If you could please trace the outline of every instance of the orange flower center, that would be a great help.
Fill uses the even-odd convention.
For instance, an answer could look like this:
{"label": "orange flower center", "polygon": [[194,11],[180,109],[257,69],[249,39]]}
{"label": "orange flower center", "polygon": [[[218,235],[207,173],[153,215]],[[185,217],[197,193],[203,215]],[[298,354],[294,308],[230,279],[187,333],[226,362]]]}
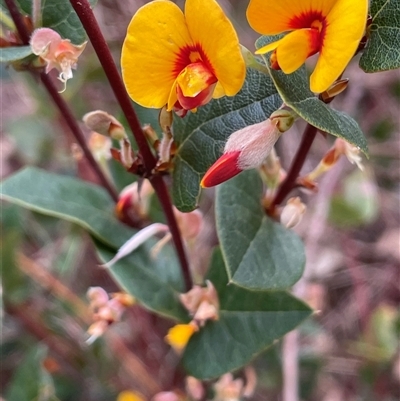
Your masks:
{"label": "orange flower center", "polygon": [[310,12],[303,13],[292,18],[288,25],[294,30],[312,28],[312,33],[310,39],[311,41],[310,46],[311,50],[309,56],[313,55],[321,50],[323,46],[323,41],[327,24],[326,17],[319,11],[308,11]]}
{"label": "orange flower center", "polygon": [[192,110],[207,103],[211,100],[217,80],[212,66],[208,58],[200,44],[182,47],[176,59],[173,72],[176,83],[176,93],[179,104],[174,106],[179,109],[181,107],[185,110]]}

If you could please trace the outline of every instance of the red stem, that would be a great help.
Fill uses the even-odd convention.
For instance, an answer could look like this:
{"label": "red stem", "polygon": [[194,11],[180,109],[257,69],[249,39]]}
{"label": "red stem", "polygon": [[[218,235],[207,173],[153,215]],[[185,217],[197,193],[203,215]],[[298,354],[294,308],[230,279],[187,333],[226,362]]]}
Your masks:
{"label": "red stem", "polygon": [[[86,143],[85,137],[67,104],[58,92],[56,88],[48,75],[44,73],[40,73],[40,78],[66,122],[83,151],[85,156],[96,174],[101,183],[109,193],[114,201],[118,201],[118,195],[114,187],[110,183],[94,158]],[[29,45],[30,35],[17,6],[13,0],[4,0],[17,29],[19,36],[25,45]]]}
{"label": "red stem", "polygon": [[181,267],[184,280],[185,284],[186,291],[189,291],[192,287],[192,281],[190,269],[186,256],[186,254],[177,223],[174,213],[170,197],[166,186],[161,176],[155,175],[150,180],[157,194],[166,217],[167,221],[177,253]]}
{"label": "red stem", "polygon": [[314,126],[308,124],[303,134],[301,142],[292,164],[286,177],[279,189],[269,208],[269,211],[274,212],[275,206],[280,204],[295,186],[297,177],[298,177],[309,151],[316,136],[318,131]]}
{"label": "red stem", "polygon": [[90,40],[108,79],[111,87],[126,118],[137,143],[147,173],[163,208],[170,230],[180,263],[187,291],[191,289],[192,285],[190,270],[185,251],[179,228],[175,218],[171,201],[165,183],[161,177],[157,176],[152,176],[152,171],[156,164],[156,160],[150,148],[130,99],[127,93],[116,65],[88,1],[86,0],[69,0],[82,23]]}

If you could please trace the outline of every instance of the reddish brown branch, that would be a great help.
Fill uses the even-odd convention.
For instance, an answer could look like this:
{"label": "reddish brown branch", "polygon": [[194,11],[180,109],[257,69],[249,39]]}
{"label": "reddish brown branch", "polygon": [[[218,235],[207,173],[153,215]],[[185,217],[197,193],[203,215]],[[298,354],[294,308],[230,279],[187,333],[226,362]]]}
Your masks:
{"label": "reddish brown branch", "polygon": [[151,151],[141,126],[121,78],[108,46],[96,20],[89,3],[87,0],[69,0],[82,23],[102,66],[117,100],[126,117],[127,121],[134,136],[140,152],[148,175],[150,175],[156,164],[156,159]]}
{"label": "reddish brown branch", "polygon": [[181,266],[182,271],[187,291],[192,287],[192,281],[189,266],[178,226],[174,215],[171,201],[165,183],[161,177],[153,175],[153,170],[156,164],[156,160],[150,148],[141,126],[121,78],[108,46],[100,29],[88,1],[86,0],[69,0],[75,10],[84,27],[96,53],[108,79],[112,89],[133,133],[143,160],[146,171],[146,175],[149,177],[165,213]]}
{"label": "reddish brown branch", "polygon": [[303,166],[306,158],[318,131],[314,126],[308,124],[303,134],[301,142],[292,164],[286,177],[279,189],[269,208],[272,215],[276,206],[280,204],[295,186],[296,185],[296,181]]}

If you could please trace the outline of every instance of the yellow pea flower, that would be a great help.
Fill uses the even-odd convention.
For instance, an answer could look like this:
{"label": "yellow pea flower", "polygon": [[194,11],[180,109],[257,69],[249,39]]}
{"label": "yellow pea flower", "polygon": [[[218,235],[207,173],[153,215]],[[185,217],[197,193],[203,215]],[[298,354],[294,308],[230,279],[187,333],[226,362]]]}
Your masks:
{"label": "yellow pea flower", "polygon": [[280,69],[288,75],[298,69],[309,56],[319,53],[318,61],[310,79],[310,87],[313,92],[320,93],[328,89],[341,74],[355,53],[365,30],[368,8],[368,0],[251,0],[247,10],[247,18],[252,28],[263,35],[272,35],[290,31],[284,38],[259,49],[256,53],[261,54],[273,51],[271,58],[271,67]]}
{"label": "yellow pea flower", "polygon": [[133,17],[129,25],[122,50],[121,64],[124,83],[131,98],[142,106],[152,108],[160,108],[167,104],[167,110],[192,110],[209,102],[213,97],[217,98],[224,95],[233,96],[240,90],[244,82],[246,70],[237,35],[231,23],[215,0],[186,0],[184,14],[176,4],[167,0],[155,0],[141,7]]}

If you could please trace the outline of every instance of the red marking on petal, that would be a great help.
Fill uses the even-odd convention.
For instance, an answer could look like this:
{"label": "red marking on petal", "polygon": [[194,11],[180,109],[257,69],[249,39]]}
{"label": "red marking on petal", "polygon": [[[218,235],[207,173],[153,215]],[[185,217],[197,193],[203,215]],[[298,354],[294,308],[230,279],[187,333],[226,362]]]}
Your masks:
{"label": "red marking on petal", "polygon": [[237,152],[232,152],[223,154],[209,169],[204,176],[200,184],[203,188],[212,187],[218,185],[232,178],[238,174],[243,171],[238,167],[238,159],[240,155],[240,151],[235,151]]}
{"label": "red marking on petal", "polygon": [[212,65],[201,44],[197,44],[193,45],[188,45],[181,48],[178,54],[176,54],[176,58],[175,65],[173,70],[174,78],[176,78],[183,69],[189,65],[193,63],[200,62],[204,63],[208,70],[215,76],[215,73]]}
{"label": "red marking on petal", "polygon": [[327,17],[323,15],[321,11],[311,10],[308,12],[302,13],[293,17],[289,22],[288,26],[289,24],[290,29],[294,30],[298,29],[311,28],[314,22],[317,21],[323,22],[326,18]]}
{"label": "red marking on petal", "polygon": [[312,29],[310,30],[309,39],[309,51],[307,57],[309,57],[317,53],[321,50],[323,41],[321,40],[323,39],[322,32],[320,34],[317,29]]}

